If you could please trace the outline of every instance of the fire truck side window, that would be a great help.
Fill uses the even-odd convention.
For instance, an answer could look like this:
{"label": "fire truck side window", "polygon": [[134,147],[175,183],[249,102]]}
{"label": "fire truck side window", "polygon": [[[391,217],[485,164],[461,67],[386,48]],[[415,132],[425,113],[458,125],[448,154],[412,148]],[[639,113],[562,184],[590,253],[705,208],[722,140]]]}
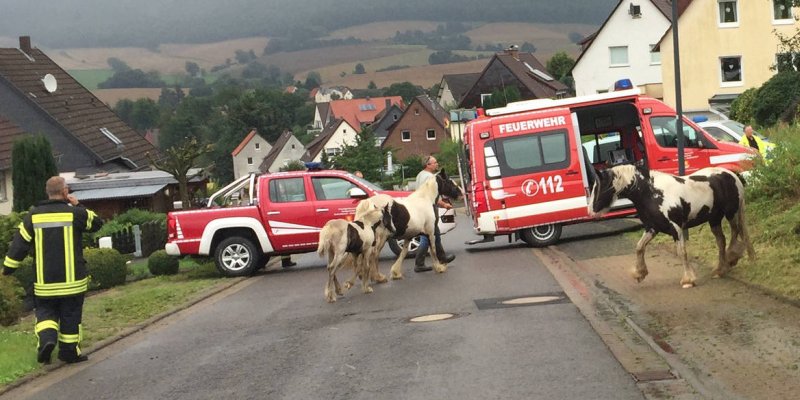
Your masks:
{"label": "fire truck side window", "polygon": [[300,202],[306,200],[306,195],[302,176],[301,178],[272,179],[269,183],[270,200],[275,203],[290,202]]}
{"label": "fire truck side window", "polygon": [[[658,116],[650,118],[650,123],[657,142],[662,147],[677,147],[678,139],[676,124],[676,116],[666,117]],[[701,147],[700,142],[701,135],[692,127],[685,123],[681,126],[683,127],[684,142],[686,147]]]}
{"label": "fire truck side window", "polygon": [[498,160],[502,176],[514,176],[533,172],[564,168],[569,165],[568,139],[566,130],[547,132],[517,136],[497,140],[495,146],[498,151]]}

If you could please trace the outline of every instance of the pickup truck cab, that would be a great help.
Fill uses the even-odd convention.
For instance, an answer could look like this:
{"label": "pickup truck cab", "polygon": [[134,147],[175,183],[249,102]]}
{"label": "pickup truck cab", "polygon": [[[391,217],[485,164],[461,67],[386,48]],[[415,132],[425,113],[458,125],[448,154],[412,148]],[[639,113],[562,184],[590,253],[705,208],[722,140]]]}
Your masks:
{"label": "pickup truck cab", "polygon": [[333,219],[352,219],[359,200],[381,193],[400,198],[407,197],[411,192],[383,190],[370,182],[344,171],[328,170],[314,171],[296,171],[244,176],[223,188],[210,197],[206,208],[202,209],[170,212],[167,216],[168,239],[164,249],[171,255],[192,255],[213,256],[217,267],[221,273],[227,276],[241,276],[250,274],[265,265],[270,256],[311,252],[317,249],[319,233],[325,223]]}

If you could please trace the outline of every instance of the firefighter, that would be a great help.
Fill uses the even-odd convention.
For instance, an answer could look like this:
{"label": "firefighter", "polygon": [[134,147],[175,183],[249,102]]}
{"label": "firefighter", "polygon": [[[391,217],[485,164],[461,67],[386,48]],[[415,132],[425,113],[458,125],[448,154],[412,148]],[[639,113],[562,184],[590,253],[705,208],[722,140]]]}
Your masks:
{"label": "firefighter", "polygon": [[34,329],[38,339],[37,362],[49,364],[57,341],[59,347],[58,358],[68,364],[89,360],[87,356],[81,354],[80,343],[82,335],[81,319],[84,297],[88,284],[88,277],[82,250],[82,236],[84,232],[97,232],[104,222],[93,212],[80,205],[75,197],[70,193],[63,177],[53,176],[46,183],[46,191],[49,198],[30,210],[18,227],[4,262],[4,276],[13,273],[33,248],[35,271],[34,291],[36,324]]}

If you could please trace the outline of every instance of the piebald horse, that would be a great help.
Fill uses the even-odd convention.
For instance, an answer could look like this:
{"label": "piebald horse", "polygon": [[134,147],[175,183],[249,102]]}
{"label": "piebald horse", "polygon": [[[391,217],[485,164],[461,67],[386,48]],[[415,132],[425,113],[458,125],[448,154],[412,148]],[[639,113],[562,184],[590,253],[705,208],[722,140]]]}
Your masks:
{"label": "piebald horse", "polygon": [[[744,222],[744,189],[741,180],[731,171],[720,168],[705,168],[685,177],[681,177],[630,165],[620,165],[599,172],[592,189],[588,209],[590,216],[599,217],[606,213],[619,197],[630,199],[634,205],[645,231],[636,248],[637,259],[632,278],[641,283],[648,273],[644,255],[645,248],[657,233],[668,233],[676,243],[678,254],[683,263],[684,273],[680,282],[683,288],[693,288],[696,278],[695,271],[688,261],[683,230],[708,222],[715,237],[718,250],[718,264],[712,272],[714,277],[720,277],[743,256],[745,246],[750,259],[756,257]],[[731,225],[731,242],[726,251],[726,239],[720,223],[724,217]]]}

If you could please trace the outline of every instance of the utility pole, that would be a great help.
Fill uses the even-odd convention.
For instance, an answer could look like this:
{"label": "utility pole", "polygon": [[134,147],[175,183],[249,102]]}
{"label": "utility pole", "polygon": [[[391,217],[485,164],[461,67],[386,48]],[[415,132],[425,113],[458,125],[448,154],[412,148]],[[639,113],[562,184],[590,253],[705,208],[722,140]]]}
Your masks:
{"label": "utility pole", "polygon": [[684,146],[684,140],[682,116],[683,116],[682,109],[681,77],[680,72],[679,42],[678,27],[678,0],[672,0],[672,19],[671,24],[673,40],[673,50],[676,105],[676,125],[678,141],[677,145],[678,161],[678,174],[681,176],[685,175]]}

